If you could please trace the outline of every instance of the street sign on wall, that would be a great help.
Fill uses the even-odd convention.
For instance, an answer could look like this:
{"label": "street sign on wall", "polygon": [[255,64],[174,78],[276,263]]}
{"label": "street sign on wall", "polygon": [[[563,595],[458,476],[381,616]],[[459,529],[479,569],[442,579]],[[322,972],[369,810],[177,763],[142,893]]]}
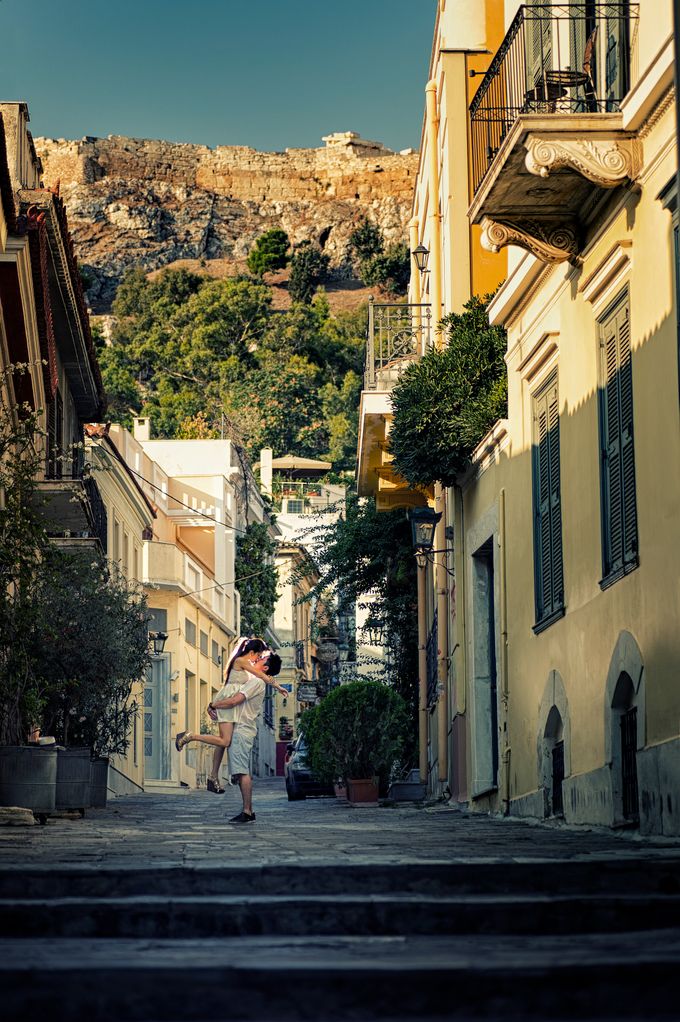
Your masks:
{"label": "street sign on wall", "polygon": [[316,685],[312,684],[307,685],[303,684],[298,686],[297,693],[297,697],[298,701],[309,702],[314,702],[317,698],[317,694]]}

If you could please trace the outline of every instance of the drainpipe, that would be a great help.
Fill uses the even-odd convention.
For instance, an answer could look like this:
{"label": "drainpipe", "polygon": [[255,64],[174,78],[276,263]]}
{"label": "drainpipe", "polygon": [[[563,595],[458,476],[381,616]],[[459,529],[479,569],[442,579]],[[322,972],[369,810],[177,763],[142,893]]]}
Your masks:
{"label": "drainpipe", "polygon": [[417,601],[418,623],[418,679],[419,701],[418,728],[419,750],[419,771],[421,783],[427,783],[428,769],[427,747],[428,727],[427,702],[427,658],[426,651],[427,635],[426,612],[426,576],[427,560],[425,554],[417,554]]}
{"label": "drainpipe", "polygon": [[500,651],[501,697],[504,741],[503,762],[504,814],[509,816],[510,808],[510,764],[511,750],[509,742],[508,720],[509,702],[508,653],[507,602],[506,566],[506,493],[505,488],[501,488],[499,495],[499,520],[500,616]]}
{"label": "drainpipe", "polygon": [[435,80],[430,80],[426,87],[427,140],[429,163],[429,189],[428,210],[430,255],[430,293],[431,311],[436,347],[443,347],[443,340],[438,328],[442,312],[441,236],[441,219],[439,209],[439,196],[440,190],[438,148],[439,121],[437,107],[437,86]]}
{"label": "drainpipe", "polygon": [[[444,489],[439,481],[435,486],[435,510],[442,513],[435,532],[435,573],[438,623],[437,634],[438,656],[438,708],[437,717],[439,781],[448,781],[448,727],[449,721],[448,700],[448,636],[447,621],[448,617],[446,556],[444,552],[446,544],[446,498]],[[439,325],[442,314],[442,295],[441,220],[439,208],[440,187],[439,174],[439,123],[437,105],[437,86],[435,80],[430,80],[426,87],[427,144],[429,161],[429,189],[430,265],[431,269],[430,288],[431,311],[435,346],[441,350],[444,341]]]}
{"label": "drainpipe", "polygon": [[409,243],[411,255],[410,295],[409,300],[418,307],[413,311],[413,326],[419,339],[418,345],[419,349],[418,354],[421,356],[425,354],[426,346],[426,338],[421,332],[422,320],[422,312],[419,306],[422,300],[422,284],[421,273],[414,258],[413,254],[419,243],[419,221],[417,217],[413,217],[409,223]]}

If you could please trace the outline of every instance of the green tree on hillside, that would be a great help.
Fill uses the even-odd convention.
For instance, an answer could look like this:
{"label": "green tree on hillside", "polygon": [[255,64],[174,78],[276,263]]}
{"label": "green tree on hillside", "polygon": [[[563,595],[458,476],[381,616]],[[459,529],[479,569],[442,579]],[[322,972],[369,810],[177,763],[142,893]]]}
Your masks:
{"label": "green tree on hillside", "polygon": [[410,273],[410,255],[408,247],[405,243],[399,242],[386,247],[383,234],[379,226],[365,218],[350,235],[349,246],[355,270],[363,283],[367,286],[378,286],[389,295],[394,297],[406,294]]}
{"label": "green tree on hillside", "polygon": [[128,273],[113,307],[117,318],[110,345],[102,349],[100,360],[112,417],[129,426],[133,415],[150,414],[155,437],[176,437],[198,427],[219,436],[224,416],[232,421],[249,456],[256,459],[262,446],[271,446],[279,453],[295,452],[312,457],[331,456],[337,470],[353,468],[356,445],[356,415],[364,351],[365,311],[331,314],[326,297],[320,293],[308,304],[295,303],[289,311],[272,314],[270,287],[242,276],[220,280],[167,270],[151,281],[139,273]]}
{"label": "green tree on hillside", "polygon": [[304,241],[296,248],[291,259],[291,273],[289,283],[289,292],[293,301],[307,304],[311,302],[318,286],[326,280],[331,259],[317,246],[312,245],[310,241]]}
{"label": "green tree on hillside", "polygon": [[257,239],[253,248],[250,252],[247,259],[247,266],[251,273],[261,278],[264,273],[284,268],[288,262],[288,251],[290,247],[290,240],[285,231],[279,228],[275,228],[266,232]]}
{"label": "green tree on hillside", "polygon": [[383,252],[384,248],[384,239],[381,229],[365,217],[356,229],[349,236],[349,247],[358,268],[366,261]]}

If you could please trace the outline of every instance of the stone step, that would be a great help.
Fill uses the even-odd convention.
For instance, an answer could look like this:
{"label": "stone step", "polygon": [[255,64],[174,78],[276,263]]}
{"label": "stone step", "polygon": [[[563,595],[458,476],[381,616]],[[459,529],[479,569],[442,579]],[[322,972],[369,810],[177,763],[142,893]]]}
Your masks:
{"label": "stone step", "polygon": [[0,939],[0,982],[4,1022],[48,1015],[52,1022],[130,1020],[229,1019],[233,1022],[275,1019],[279,1022],[337,1022],[397,1019],[425,1020],[479,1018],[542,1022],[549,1020],[669,1020],[678,1018],[677,970],[680,959],[680,929],[645,933],[593,934],[576,941],[569,937],[468,935],[456,937],[240,937],[196,940],[101,940]]}
{"label": "stone step", "polygon": [[655,930],[680,926],[680,895],[629,895],[515,896],[427,895],[415,894],[251,896],[215,894],[201,897],[136,896],[108,898],[0,899],[0,937],[107,938],[212,938],[242,935],[288,936],[495,934],[584,934]]}
{"label": "stone step", "polygon": [[65,868],[59,865],[1,868],[0,873],[0,898],[13,898],[19,891],[24,898],[157,896],[180,897],[229,894],[283,896],[298,894],[379,894],[395,892],[429,895],[460,894],[500,894],[513,893],[561,895],[608,893],[680,895],[680,857],[654,860],[621,857],[615,860],[593,858],[568,860],[527,860],[504,862],[468,859],[454,863],[394,864],[364,862],[345,865],[334,863],[304,866],[294,863],[269,867],[218,863],[193,867],[175,866],[109,868],[98,863]]}

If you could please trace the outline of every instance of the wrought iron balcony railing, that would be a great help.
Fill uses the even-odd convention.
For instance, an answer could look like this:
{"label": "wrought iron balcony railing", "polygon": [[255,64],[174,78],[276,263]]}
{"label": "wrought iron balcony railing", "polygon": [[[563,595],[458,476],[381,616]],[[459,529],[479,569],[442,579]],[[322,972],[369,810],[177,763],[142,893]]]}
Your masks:
{"label": "wrought iron balcony railing", "polygon": [[473,194],[477,191],[515,120],[522,114],[592,114],[617,112],[630,87],[632,40],[638,17],[638,3],[582,3],[527,4],[520,7],[470,106]]}
{"label": "wrought iron balcony railing", "polygon": [[426,304],[375,303],[371,300],[369,304],[369,314],[364,390],[390,390],[396,382],[401,371],[410,362],[419,358],[428,350],[432,343],[431,308]]}

